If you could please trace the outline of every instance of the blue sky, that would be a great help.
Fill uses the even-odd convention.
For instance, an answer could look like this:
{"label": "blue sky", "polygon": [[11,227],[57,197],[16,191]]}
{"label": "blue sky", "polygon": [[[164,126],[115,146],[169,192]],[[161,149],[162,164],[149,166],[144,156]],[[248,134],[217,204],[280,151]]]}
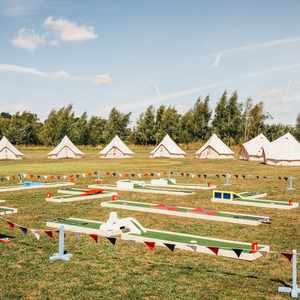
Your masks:
{"label": "blue sky", "polygon": [[203,1],[155,0],[125,1],[91,0],[87,1],[53,0],[0,0],[0,31],[1,45],[0,68],[1,91],[0,96],[0,110],[12,112],[25,109],[37,112],[42,119],[46,117],[50,110],[71,103],[79,114],[84,111],[106,117],[113,105],[124,112],[132,112],[134,118],[149,105],[172,104],[182,113],[193,105],[197,97],[210,94],[212,107],[225,89],[230,93],[237,89],[242,101],[251,96],[255,101],[264,101],[268,112],[274,117],[273,122],[282,122],[293,124],[300,109],[300,30],[299,21],[300,1],[223,1],[219,0]]}

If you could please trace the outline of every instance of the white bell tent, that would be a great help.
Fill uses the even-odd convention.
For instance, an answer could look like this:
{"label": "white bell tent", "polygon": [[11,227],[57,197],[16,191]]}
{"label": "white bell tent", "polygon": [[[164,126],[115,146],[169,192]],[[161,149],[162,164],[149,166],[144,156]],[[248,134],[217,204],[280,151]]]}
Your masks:
{"label": "white bell tent", "polygon": [[84,154],[84,153],[77,148],[70,140],[66,135],[62,140],[52,151],[48,153],[48,158],[54,159],[73,158],[82,158]]}
{"label": "white bell tent", "polygon": [[171,138],[168,134],[163,138],[163,139],[150,153],[150,157],[157,158],[157,157],[170,158],[184,158],[186,154]]}
{"label": "white bell tent", "polygon": [[295,166],[300,166],[300,144],[292,134],[287,133],[269,144],[269,145],[263,147],[263,154],[264,162],[269,165]]}
{"label": "white bell tent", "polygon": [[4,136],[3,136],[0,142],[0,160],[13,160],[22,159],[24,155],[24,154],[19,151],[16,147],[12,145],[8,139]]}
{"label": "white bell tent", "polygon": [[244,143],[241,147],[240,155],[240,159],[244,160],[255,161],[263,161],[263,147],[268,145],[271,143],[270,142],[263,134],[259,134],[254,138]]}
{"label": "white bell tent", "polygon": [[201,159],[233,159],[234,157],[234,153],[219,137],[215,134],[213,134],[209,139],[196,153],[196,158]]}
{"label": "white bell tent", "polygon": [[99,152],[100,156],[106,158],[128,158],[133,156],[134,154],[128,147],[119,137],[117,134],[106,147]]}

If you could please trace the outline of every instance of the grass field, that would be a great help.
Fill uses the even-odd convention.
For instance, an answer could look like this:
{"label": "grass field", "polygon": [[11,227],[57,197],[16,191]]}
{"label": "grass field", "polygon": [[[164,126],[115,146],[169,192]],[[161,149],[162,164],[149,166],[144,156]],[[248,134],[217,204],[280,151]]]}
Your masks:
{"label": "grass field", "polygon": [[[50,263],[49,258],[57,249],[57,238],[52,241],[43,236],[39,242],[31,235],[24,236],[18,231],[10,232],[4,223],[0,223],[0,233],[12,234],[18,237],[8,245],[0,244],[1,281],[0,290],[0,299],[243,299],[288,299],[288,296],[277,294],[277,288],[290,282],[290,263],[280,255],[270,254],[253,262],[248,262],[178,250],[174,252],[159,247],[150,253],[142,244],[118,240],[114,248],[105,238],[96,243],[89,237],[82,236],[78,239],[73,234],[66,234],[66,249],[74,255],[68,263],[58,262]],[[270,245],[272,250],[283,250],[300,249],[300,224],[299,209],[287,210],[280,210],[210,203],[211,191],[199,191],[194,195],[183,197],[146,194],[120,193],[123,200],[162,203],[173,205],[195,207],[270,216],[273,220],[271,225],[250,226],[144,213],[132,211],[118,210],[119,217],[133,216],[145,227],[239,241],[254,242]],[[0,161],[0,175],[11,175],[21,172],[40,174],[67,174],[97,170],[104,172],[136,172],[169,171],[204,173],[224,173],[275,176],[300,175],[300,168],[272,167],[253,162],[231,161],[201,161],[193,159],[191,152],[185,160],[148,159],[149,148],[134,148],[137,153],[135,158],[123,160],[112,160],[98,159],[97,149],[85,148],[86,158],[79,160],[51,161],[46,158],[48,148],[20,148],[27,157],[22,161]],[[100,207],[100,200],[60,204],[45,202],[46,189],[11,193],[0,193],[0,199],[7,200],[2,206],[15,207],[19,213],[7,216],[13,221],[31,228],[45,228],[46,221],[56,218],[73,217],[105,221],[112,210]],[[300,201],[300,178],[295,182],[298,189],[292,192],[286,192],[287,183],[283,180],[270,180],[242,179],[234,180],[230,189],[236,191],[267,191],[269,199]],[[202,179],[178,177],[177,182],[202,183]],[[79,187],[93,183],[93,179],[85,178],[78,182]],[[222,189],[223,178],[209,179]],[[107,178],[103,183],[113,183],[117,178]]]}

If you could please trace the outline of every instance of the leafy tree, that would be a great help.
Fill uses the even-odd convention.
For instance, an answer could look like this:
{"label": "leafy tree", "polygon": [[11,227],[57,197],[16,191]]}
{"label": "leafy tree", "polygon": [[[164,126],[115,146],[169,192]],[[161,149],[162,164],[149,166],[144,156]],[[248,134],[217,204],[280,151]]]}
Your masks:
{"label": "leafy tree", "polygon": [[7,128],[3,130],[2,134],[7,136],[7,137],[12,143],[19,144],[37,144],[40,142],[38,137],[39,131],[42,125],[38,122],[38,118],[36,114],[29,112],[23,111],[25,112],[18,112],[10,117],[5,116],[2,122],[6,123]]}
{"label": "leafy tree", "polygon": [[72,141],[77,144],[84,145],[86,145],[88,142],[89,133],[88,130],[88,126],[87,113],[85,112],[78,118],[74,118],[74,123],[73,121],[69,132],[69,136]]}
{"label": "leafy tree", "polygon": [[192,129],[193,135],[192,140],[206,140],[210,133],[209,126],[210,119],[212,114],[209,108],[209,96],[206,96],[203,101],[199,96],[194,106],[192,111],[193,117],[193,121],[191,125],[193,129],[193,131]]}
{"label": "leafy tree", "polygon": [[221,139],[226,138],[227,138],[228,117],[227,106],[227,91],[224,91],[224,92],[221,97],[216,106],[214,113],[214,117],[212,123],[212,129],[214,133],[218,134]]}
{"label": "leafy tree", "polygon": [[190,110],[187,112],[181,117],[180,122],[180,142],[187,144],[193,141],[194,139],[194,115],[192,110]]}
{"label": "leafy tree", "polygon": [[94,116],[92,116],[88,122],[88,126],[87,124],[88,130],[88,144],[94,145],[101,144],[105,143],[104,135],[104,131],[106,126],[106,120],[100,117]]}
{"label": "leafy tree", "polygon": [[298,140],[300,143],[300,113],[299,113],[296,120],[295,135],[295,136]]}
{"label": "leafy tree", "polygon": [[291,126],[282,124],[270,124],[272,125],[267,124],[266,126],[265,124],[264,132],[265,136],[271,141],[272,141],[289,132],[293,132],[293,128]]}
{"label": "leafy tree", "polygon": [[119,112],[116,108],[112,108],[111,112],[110,112],[108,120],[107,120],[104,132],[105,141],[108,142],[116,135],[118,135],[121,139],[125,139],[129,136],[130,132],[130,130],[128,127],[131,113],[125,114]]}
{"label": "leafy tree", "polygon": [[147,144],[155,144],[155,132],[156,128],[155,117],[155,110],[153,106],[152,105],[148,107],[144,113],[142,113],[137,121],[137,125],[134,131],[134,141],[138,144],[146,145]]}
{"label": "leafy tree", "polygon": [[65,135],[69,135],[73,124],[75,122],[75,118],[72,105],[56,110],[52,110],[45,121],[40,136],[45,145],[55,145],[60,142],[60,141]]}
{"label": "leafy tree", "polygon": [[226,137],[225,139],[229,145],[233,144],[234,143],[239,143],[241,137],[242,129],[241,123],[242,119],[241,116],[242,106],[238,101],[238,96],[236,91],[235,91],[228,100],[227,107],[227,120]]}

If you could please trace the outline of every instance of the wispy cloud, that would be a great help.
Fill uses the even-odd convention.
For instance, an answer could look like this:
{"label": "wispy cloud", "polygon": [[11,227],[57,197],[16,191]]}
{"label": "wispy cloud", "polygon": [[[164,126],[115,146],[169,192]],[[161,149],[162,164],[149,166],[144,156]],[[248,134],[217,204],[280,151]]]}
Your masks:
{"label": "wispy cloud", "polygon": [[225,54],[234,53],[245,51],[256,50],[256,49],[269,48],[281,46],[300,42],[300,37],[290,37],[292,38],[287,38],[274,40],[266,42],[250,44],[245,46],[231,48],[222,50],[218,52],[213,63],[214,68],[219,66],[221,61]]}
{"label": "wispy cloud", "polygon": [[98,84],[108,84],[112,82],[112,78],[110,75],[106,74],[100,74],[93,77],[84,77],[72,75],[67,72],[63,70],[61,70],[53,72],[44,72],[39,70],[35,68],[25,67],[16,65],[8,64],[0,64],[0,72],[13,73],[19,75],[26,75],[38,77],[47,79],[56,80],[66,80],[85,81]]}
{"label": "wispy cloud", "polygon": [[32,30],[24,28],[20,28],[17,34],[12,40],[13,45],[19,48],[22,48],[30,50],[34,50],[46,44],[47,42],[45,36],[40,35],[36,33]]}
{"label": "wispy cloud", "polygon": [[[163,103],[168,100],[174,99],[186,96],[194,95],[203,91],[211,89],[228,85],[237,82],[237,81],[249,78],[253,78],[266,75],[272,73],[288,71],[293,71],[300,70],[300,64],[292,64],[294,65],[282,66],[276,67],[265,70],[243,74],[234,78],[222,81],[213,82],[208,84],[193,88],[180,90],[169,93],[161,94],[160,96],[152,98],[148,98],[143,100],[139,100],[138,102],[134,101],[127,101],[123,106],[123,108],[129,110],[131,109],[135,111],[150,104],[159,104]],[[130,104],[129,105],[126,103],[132,103],[132,105]]]}
{"label": "wispy cloud", "polygon": [[43,46],[57,46],[62,43],[71,42],[82,42],[95,39],[99,36],[96,34],[94,27],[85,25],[79,25],[75,23],[68,20],[62,18],[56,19],[51,16],[46,18],[43,24],[44,28],[43,33],[41,34],[36,33],[33,29],[29,29],[24,27],[18,30],[17,34],[12,38],[12,44],[16,47],[26,49],[32,51],[37,49]]}
{"label": "wispy cloud", "polygon": [[21,0],[2,0],[3,9],[2,14],[9,17],[14,17],[30,15],[36,13],[44,2],[43,0],[25,0],[27,1]]}
{"label": "wispy cloud", "polygon": [[56,19],[50,15],[44,22],[44,24],[45,28],[55,33],[58,39],[58,40],[66,42],[78,42],[96,39],[98,36],[95,32],[94,27],[85,25],[79,25],[74,22],[61,18],[57,19]]}
{"label": "wispy cloud", "polygon": [[108,74],[99,74],[101,75],[96,75],[95,78],[94,82],[97,84],[108,84],[112,82],[112,77]]}

